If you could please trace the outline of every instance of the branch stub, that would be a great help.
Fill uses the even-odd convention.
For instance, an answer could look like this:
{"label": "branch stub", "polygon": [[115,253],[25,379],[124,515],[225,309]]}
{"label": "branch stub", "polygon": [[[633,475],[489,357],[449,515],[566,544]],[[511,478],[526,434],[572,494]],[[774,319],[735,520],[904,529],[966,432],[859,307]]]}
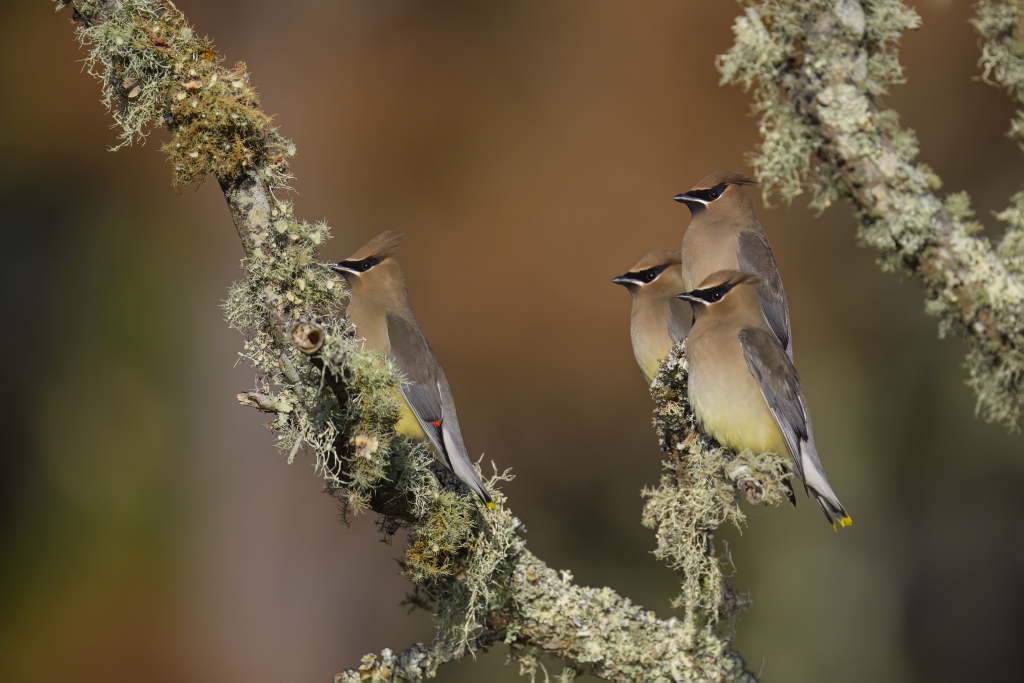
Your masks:
{"label": "branch stub", "polygon": [[322,346],[324,342],[325,336],[323,329],[317,323],[303,322],[299,322],[292,330],[291,336],[293,344],[302,352],[307,355],[311,355],[317,352]]}

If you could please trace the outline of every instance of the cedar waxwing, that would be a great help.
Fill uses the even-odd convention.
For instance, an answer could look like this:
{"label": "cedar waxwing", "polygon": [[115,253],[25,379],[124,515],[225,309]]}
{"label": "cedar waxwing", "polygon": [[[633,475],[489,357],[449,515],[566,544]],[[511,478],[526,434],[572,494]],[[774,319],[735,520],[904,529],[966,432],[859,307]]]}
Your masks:
{"label": "cedar waxwing", "polygon": [[705,431],[720,443],[738,452],[748,448],[757,453],[771,451],[781,454],[788,451],[795,463],[797,475],[817,501],[834,531],[836,522],[845,527],[853,522],[830,487],[816,451],[809,413],[794,365],[762,314],[756,275],[730,269],[711,274],[695,290],[679,295],[693,307],[695,321],[687,339],[687,355],[689,366],[688,394],[695,416]]}
{"label": "cedar waxwing", "polygon": [[491,509],[494,505],[479,476],[472,465],[462,437],[449,384],[410,307],[406,281],[398,263],[394,258],[403,237],[389,230],[377,236],[347,259],[334,266],[334,270],[342,274],[351,288],[351,297],[346,314],[363,340],[363,349],[387,355],[408,381],[401,386],[402,414],[396,428],[397,433],[430,442],[436,450],[440,461],[470,488]]}
{"label": "cedar waxwing", "polygon": [[759,279],[755,287],[763,316],[788,355],[793,357],[789,311],[782,283],[767,237],[754,212],[753,205],[743,186],[756,186],[757,182],[739,173],[720,171],[708,175],[692,189],[673,198],[689,207],[692,218],[683,238],[681,254],[683,281],[687,291],[692,290],[714,272],[729,269],[750,273]]}
{"label": "cedar waxwing", "polygon": [[623,285],[631,292],[632,306],[630,331],[635,358],[648,384],[653,381],[661,362],[678,342],[686,338],[692,324],[693,316],[690,305],[676,297],[687,289],[682,282],[680,263],[680,254],[678,250],[655,250],[645,256],[625,274],[612,279],[613,283]]}

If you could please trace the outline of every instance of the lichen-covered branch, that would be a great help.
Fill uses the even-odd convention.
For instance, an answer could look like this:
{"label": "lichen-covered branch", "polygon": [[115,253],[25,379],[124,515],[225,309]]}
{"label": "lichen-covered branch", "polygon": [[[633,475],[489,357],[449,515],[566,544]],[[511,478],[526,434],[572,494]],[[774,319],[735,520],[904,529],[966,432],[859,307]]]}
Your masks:
{"label": "lichen-covered branch", "polygon": [[[684,610],[682,618],[662,619],[609,589],[576,586],[569,571],[556,572],[530,553],[520,535],[501,534],[512,540],[494,574],[502,577],[501,592],[473,637],[465,641],[465,649],[474,651],[499,642],[507,644],[524,674],[535,675],[544,657],[553,657],[569,665],[566,678],[580,672],[615,681],[754,681],[739,655],[731,650],[729,634],[734,618],[749,605],[749,598],[726,583],[713,541],[715,531],[724,521],[742,525],[746,519],[737,503],[741,491],[751,503],[779,504],[786,499],[785,480],[790,476],[789,461],[772,454],[731,454],[694,430],[694,418],[685,398],[687,373],[684,347],[677,348],[664,363],[652,388],[657,404],[656,424],[667,459],[665,475],[657,488],[647,492],[643,523],[657,530],[657,556],[679,572],[683,589],[675,604]],[[442,638],[431,647],[418,645],[398,655],[389,650],[365,657],[360,668],[337,674],[338,683],[363,681],[418,680],[432,676],[438,665],[464,654],[451,646],[451,639]],[[441,583],[422,585],[412,598],[429,606],[448,599],[435,593]],[[492,523],[507,525],[513,533],[518,522],[501,507]]]}
{"label": "lichen-covered branch", "polygon": [[[1024,28],[1024,4],[1016,0],[984,0],[976,5],[976,16],[971,22],[982,37],[982,55],[978,64],[983,68],[982,80],[992,85],[1003,87],[1019,104],[1024,102],[1024,37],[1021,33]],[[1012,121],[1009,136],[1019,141],[1024,140],[1024,113],[1018,111]]]}
{"label": "lichen-covered branch", "polygon": [[[859,224],[859,242],[876,249],[882,269],[914,276],[926,289],[925,311],[940,318],[940,336],[956,331],[967,343],[969,382],[977,392],[978,409],[987,419],[1015,424],[1024,403],[1024,277],[1022,273],[1021,202],[1002,216],[1012,226],[997,250],[979,232],[966,192],[939,197],[940,180],[926,165],[913,163],[918,151],[914,133],[899,126],[895,111],[883,109],[879,99],[890,85],[903,79],[896,48],[901,32],[919,28],[919,15],[898,0],[763,0],[750,5],[734,24],[735,44],[718,62],[725,83],[737,83],[753,91],[763,141],[753,162],[766,196],[775,191],[788,201],[810,186],[813,193],[812,207],[823,208],[841,196],[850,200]],[[1021,72],[1004,57],[1006,53],[985,51],[991,74],[1013,90],[1019,88]],[[981,9],[1002,16],[1001,23],[981,20],[987,31],[996,24],[1016,35],[1017,4],[1008,2],[985,2]]]}
{"label": "lichen-covered branch", "polygon": [[[983,38],[981,64],[983,70],[982,80],[993,85],[1002,86],[1019,104],[1024,104],[1024,3],[1016,0],[987,0],[978,4],[976,17],[972,22]],[[1024,191],[1015,194],[1011,199],[1012,205],[995,216],[1007,225],[1007,229],[997,248],[997,253],[1012,274],[1024,281]],[[1024,149],[1024,113],[1018,110],[1013,118],[1008,135]]]}
{"label": "lichen-covered branch", "polygon": [[660,619],[609,589],[577,586],[568,571],[556,572],[526,550],[522,526],[509,510],[498,485],[511,477],[496,470],[487,485],[499,507],[487,511],[421,444],[396,436],[401,378],[386,358],[363,351],[338,309],[347,294],[328,266],[316,260],[319,247],[329,236],[328,226],[296,220],[291,203],[275,195],[290,180],[288,161],[295,151],[262,111],[243,64],[229,68],[169,0],[85,0],[73,4],[78,37],[87,51],[87,69],[102,82],[103,100],[119,126],[121,145],[141,141],[153,125],[163,126],[172,137],[162,148],[172,165],[175,184],[197,182],[212,174],[220,185],[245,252],[242,278],[232,286],[224,306],[228,323],[246,336],[241,356],[256,369],[255,387],[236,396],[240,404],[270,413],[277,444],[291,462],[300,450],[312,453],[327,490],[349,515],[372,509],[383,535],[408,530],[403,570],[414,584],[408,602],[436,614],[439,632],[431,646],[417,645],[398,655],[389,650],[364,658],[361,668],[338,675],[338,680],[419,680],[432,677],[440,665],[499,642],[506,644],[524,674],[534,676],[547,656],[564,661],[563,680],[582,672],[617,681],[753,681],[731,644],[731,623],[747,601],[724,582],[713,533],[722,522],[744,523],[738,500],[741,492],[752,502],[781,502],[788,465],[777,455],[730,454],[696,433],[686,399],[685,351],[678,349],[664,365],[653,389],[667,470],[658,487],[649,492],[643,522],[657,530],[658,555],[680,574],[682,618]]}

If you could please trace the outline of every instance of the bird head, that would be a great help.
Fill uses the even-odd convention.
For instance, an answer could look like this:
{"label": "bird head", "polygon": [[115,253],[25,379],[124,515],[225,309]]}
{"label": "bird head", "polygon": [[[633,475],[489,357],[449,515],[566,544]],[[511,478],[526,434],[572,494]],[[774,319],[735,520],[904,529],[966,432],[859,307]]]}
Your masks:
{"label": "bird head", "polygon": [[626,273],[612,279],[613,283],[625,286],[633,296],[658,292],[673,296],[683,289],[681,275],[680,254],[679,250],[660,249],[651,252],[646,255]]}
{"label": "bird head", "polygon": [[742,187],[760,185],[756,181],[740,173],[725,171],[718,171],[707,176],[691,189],[674,197],[675,201],[686,204],[694,217],[706,211],[722,212],[738,208],[747,208],[751,202]]}
{"label": "bird head", "polygon": [[745,285],[753,285],[761,280],[757,276],[736,270],[723,270],[712,274],[705,279],[697,289],[679,294],[678,298],[690,303],[694,311],[695,318],[704,315],[711,309],[718,311],[732,310],[742,303],[741,299],[750,298],[741,296],[741,293],[749,293],[756,300],[756,292]]}
{"label": "bird head", "polygon": [[379,282],[387,282],[394,278],[396,274],[401,277],[397,262],[393,257],[399,249],[404,235],[391,231],[387,231],[375,237],[348,258],[334,265],[332,269],[342,275],[353,290]]}

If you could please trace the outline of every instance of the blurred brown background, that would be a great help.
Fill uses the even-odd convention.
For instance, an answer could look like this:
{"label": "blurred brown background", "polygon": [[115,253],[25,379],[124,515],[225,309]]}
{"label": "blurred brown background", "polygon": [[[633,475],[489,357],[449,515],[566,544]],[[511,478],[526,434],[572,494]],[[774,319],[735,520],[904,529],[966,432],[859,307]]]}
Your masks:
{"label": "blurred brown background", "polygon": [[[661,461],[649,420],[652,406],[628,344],[629,296],[609,281],[651,248],[679,244],[689,213],[670,198],[714,169],[742,170],[758,135],[744,92],[718,87],[712,58],[729,47],[736,4],[723,2],[299,0],[293,2],[177,0],[199,30],[212,36],[229,61],[246,60],[268,110],[297,145],[296,213],[310,220],[328,219],[336,236],[322,255],[338,260],[385,228],[408,233],[403,260],[415,310],[452,382],[469,446],[519,475],[507,490],[535,553],[589,585],[608,585],[667,616],[675,578],[649,555],[654,535],[640,526],[640,489],[657,481]],[[174,193],[155,132],[148,145],[107,153],[114,139],[94,81],[81,72],[68,16],[40,0],[9,7],[0,34],[8,86],[0,90],[0,280],[5,306],[0,393],[5,426],[0,461],[0,681],[325,681],[367,652],[431,638],[430,617],[398,607],[407,587],[394,564],[402,549],[379,543],[368,516],[345,528],[305,458],[288,468],[257,412],[238,407],[233,395],[252,386],[252,370],[235,362],[242,338],[225,327],[219,305],[243,255],[215,182]],[[1024,438],[975,420],[958,340],[939,341],[917,285],[879,272],[870,253],[855,246],[850,210],[841,204],[818,218],[801,203],[761,212],[790,296],[797,358],[827,471],[857,525],[835,536],[807,498],[795,510],[751,508],[744,534],[728,532],[740,586],[753,591],[754,607],[739,623],[738,647],[768,682],[1020,680],[1019,649],[1024,640]],[[1021,186],[1021,154],[1003,135],[1014,107],[1001,93],[974,80],[978,53],[967,2],[919,2],[926,26],[904,41],[903,59],[909,81],[889,98],[921,139],[923,155],[953,190],[969,189],[985,221]],[[441,671],[441,681],[517,680],[501,649]]]}

